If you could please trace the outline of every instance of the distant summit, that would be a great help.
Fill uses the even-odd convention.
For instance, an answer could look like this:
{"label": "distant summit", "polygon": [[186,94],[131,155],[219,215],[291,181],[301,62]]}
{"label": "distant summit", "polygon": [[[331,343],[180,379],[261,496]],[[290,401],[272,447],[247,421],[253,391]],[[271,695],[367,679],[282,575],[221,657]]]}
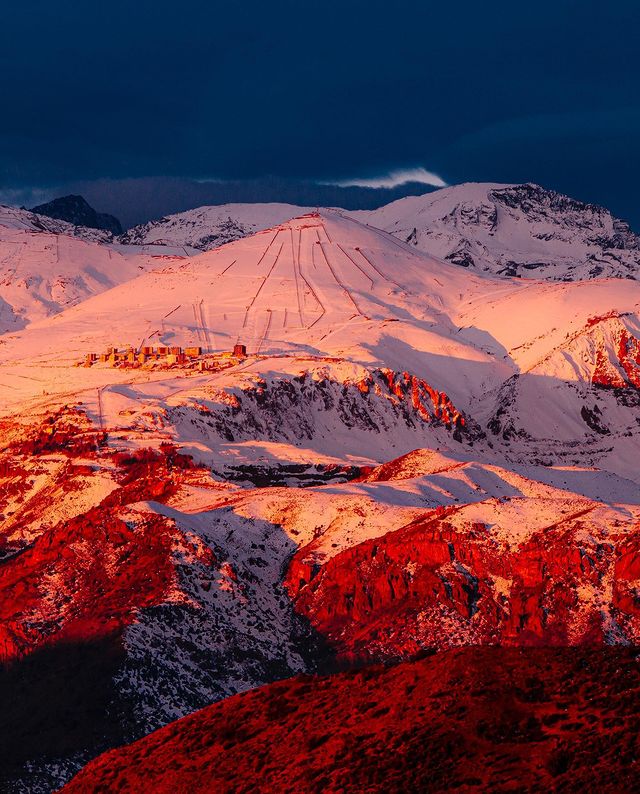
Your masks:
{"label": "distant summit", "polygon": [[116,235],[122,234],[122,228],[118,219],[110,214],[96,212],[81,195],[70,195],[60,197],[44,204],[33,207],[32,211],[38,214],[65,221],[77,226],[81,226],[109,231]]}

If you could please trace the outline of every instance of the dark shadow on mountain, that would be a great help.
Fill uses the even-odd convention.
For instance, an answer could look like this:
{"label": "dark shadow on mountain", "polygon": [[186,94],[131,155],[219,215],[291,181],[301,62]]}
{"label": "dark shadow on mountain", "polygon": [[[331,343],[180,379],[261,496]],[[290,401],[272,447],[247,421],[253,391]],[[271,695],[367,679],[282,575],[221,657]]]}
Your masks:
{"label": "dark shadow on mountain", "polygon": [[[156,606],[142,609],[136,615],[151,638],[141,654],[124,647],[122,634],[113,634],[96,639],[57,642],[53,633],[47,645],[0,667],[0,790],[52,791],[98,753],[137,739],[168,721],[162,709],[167,705],[172,720],[239,691],[302,673],[330,673],[339,669],[332,649],[306,618],[295,612],[276,573],[272,582],[262,583],[259,573],[267,564],[269,549],[260,548],[259,537],[268,535],[272,545],[281,550],[283,571],[297,547],[281,526],[257,519],[250,522],[254,535],[240,531],[230,538],[224,522],[225,509],[205,512],[211,523],[201,537],[214,551],[214,562],[175,563],[179,586],[205,600],[210,597],[221,560],[232,560],[242,591],[242,598],[231,598],[222,586],[208,608],[188,600],[184,603],[172,603],[170,598]],[[157,713],[150,714],[143,690],[150,690]],[[180,517],[179,511],[154,503],[165,515]],[[96,592],[96,599],[109,599],[109,589]],[[258,631],[276,639],[261,641]],[[297,653],[303,663],[291,662]],[[135,622],[124,631],[135,630]],[[275,600],[268,599],[275,588]]]}
{"label": "dark shadow on mountain", "polygon": [[38,765],[79,754],[88,758],[123,741],[124,734],[122,725],[135,719],[133,709],[118,701],[118,694],[113,679],[122,661],[123,651],[118,637],[108,637],[84,642],[63,642],[45,647],[26,657],[0,666],[0,782],[6,783],[18,777],[25,779],[25,765],[32,760]]}
{"label": "dark shadow on mountain", "polygon": [[24,329],[28,324],[26,320],[15,313],[12,306],[0,296],[0,334],[14,332]]}

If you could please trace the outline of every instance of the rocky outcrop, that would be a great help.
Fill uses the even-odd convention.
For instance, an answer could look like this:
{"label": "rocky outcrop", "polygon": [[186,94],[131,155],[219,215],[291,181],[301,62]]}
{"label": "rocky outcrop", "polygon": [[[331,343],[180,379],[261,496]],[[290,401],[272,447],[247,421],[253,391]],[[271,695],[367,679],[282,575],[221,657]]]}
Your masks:
{"label": "rocky outcrop", "polygon": [[195,431],[207,440],[217,437],[230,442],[246,439],[294,442],[301,439],[314,440],[336,432],[357,431],[395,441],[404,433],[414,447],[419,442],[428,445],[441,436],[465,444],[482,440],[485,435],[475,422],[456,407],[446,393],[435,388],[423,379],[409,372],[398,372],[386,369],[365,370],[360,379],[340,380],[336,376],[310,373],[290,377],[262,378],[243,387],[212,393],[209,398],[170,409],[166,417],[176,428],[188,427],[190,433]]}
{"label": "rocky outcrop", "polygon": [[619,540],[612,525],[609,538],[597,540],[590,531],[589,507],[584,507],[517,546],[501,543],[483,522],[470,523],[462,531],[448,521],[460,508],[442,508],[399,530],[349,548],[324,561],[302,547],[292,559],[286,577],[286,586],[295,606],[330,643],[339,656],[351,662],[408,658],[426,648],[441,649],[463,644],[540,645],[585,645],[637,641],[640,624],[640,606],[636,580],[640,531]]}

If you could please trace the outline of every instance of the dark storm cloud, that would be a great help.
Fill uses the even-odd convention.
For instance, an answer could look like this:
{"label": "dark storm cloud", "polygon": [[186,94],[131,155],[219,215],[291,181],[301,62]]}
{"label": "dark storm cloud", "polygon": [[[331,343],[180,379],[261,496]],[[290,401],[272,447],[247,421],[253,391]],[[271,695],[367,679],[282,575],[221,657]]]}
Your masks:
{"label": "dark storm cloud", "polygon": [[637,3],[560,0],[532,4],[459,2],[452,4],[379,0],[328,2],[213,2],[146,0],[88,3],[24,0],[4,4],[0,34],[0,187],[5,193],[89,180],[146,177],[253,179],[267,175],[292,179],[340,180],[377,176],[396,169],[423,167],[448,180],[536,181],[588,199],[613,204],[617,212],[640,221],[636,192],[640,68],[636,51]]}

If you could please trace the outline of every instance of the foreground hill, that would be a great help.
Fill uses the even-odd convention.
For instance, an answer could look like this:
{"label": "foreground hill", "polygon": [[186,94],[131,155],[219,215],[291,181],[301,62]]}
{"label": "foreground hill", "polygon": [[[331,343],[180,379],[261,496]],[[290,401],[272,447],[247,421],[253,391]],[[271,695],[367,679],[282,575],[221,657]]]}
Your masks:
{"label": "foreground hill", "polygon": [[475,792],[540,791],[632,791],[636,781],[637,732],[640,727],[640,674],[632,651],[565,650],[507,651],[495,648],[465,648],[389,668],[373,668],[321,678],[296,678],[240,695],[191,715],[127,747],[114,750],[92,762],[62,790],[67,794],[102,791],[174,793],[220,791],[389,792],[462,790]]}

